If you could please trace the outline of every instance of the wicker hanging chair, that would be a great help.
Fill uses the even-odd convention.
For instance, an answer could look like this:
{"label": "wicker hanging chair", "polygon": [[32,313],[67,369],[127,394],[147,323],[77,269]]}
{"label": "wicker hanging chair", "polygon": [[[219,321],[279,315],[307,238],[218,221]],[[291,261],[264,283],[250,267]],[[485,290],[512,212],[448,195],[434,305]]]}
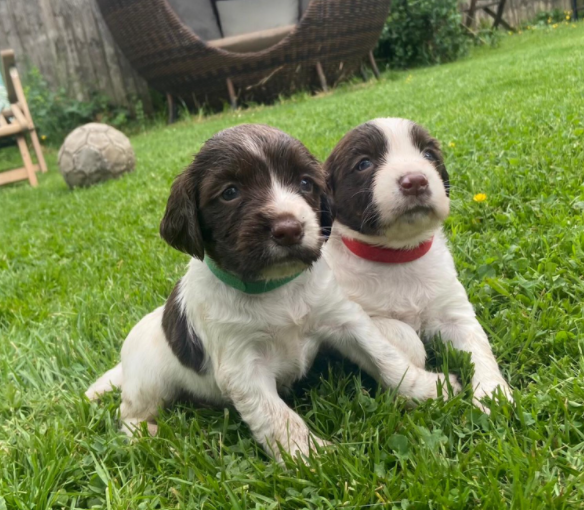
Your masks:
{"label": "wicker hanging chair", "polygon": [[155,89],[189,103],[218,105],[229,98],[234,107],[237,100],[265,102],[304,89],[327,88],[327,83],[333,86],[358,71],[368,55],[376,75],[378,74],[371,52],[377,41],[387,16],[391,0],[311,0],[300,20],[290,33],[274,45],[261,51],[246,53],[237,53],[213,46],[203,40],[181,21],[167,0],[97,0],[104,17],[118,45],[134,67]]}

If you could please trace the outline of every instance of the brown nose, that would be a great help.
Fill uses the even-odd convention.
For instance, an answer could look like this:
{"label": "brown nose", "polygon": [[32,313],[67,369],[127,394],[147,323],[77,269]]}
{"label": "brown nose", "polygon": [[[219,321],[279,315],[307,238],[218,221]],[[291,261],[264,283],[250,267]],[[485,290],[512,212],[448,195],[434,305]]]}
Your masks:
{"label": "brown nose", "polygon": [[271,233],[274,240],[281,246],[291,246],[299,244],[304,234],[302,224],[295,218],[288,216],[287,216],[276,219],[271,228]]}
{"label": "brown nose", "polygon": [[424,175],[420,173],[414,174],[408,174],[400,178],[399,183],[400,189],[403,194],[409,196],[417,196],[422,194],[427,191],[428,187],[428,180]]}

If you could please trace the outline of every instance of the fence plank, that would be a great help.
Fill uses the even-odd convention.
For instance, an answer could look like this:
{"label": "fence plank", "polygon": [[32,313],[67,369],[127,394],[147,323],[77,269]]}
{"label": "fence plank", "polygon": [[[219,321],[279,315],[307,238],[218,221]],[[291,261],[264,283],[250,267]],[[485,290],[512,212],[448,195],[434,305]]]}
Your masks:
{"label": "fence plank", "polygon": [[151,100],[147,84],[132,68],[117,47],[102,17],[95,0],[0,0],[0,49],[10,48],[14,49],[19,70],[24,77],[32,67],[37,67],[53,89],[65,89],[70,96],[82,100],[88,100],[93,92],[102,92],[116,104],[131,107],[136,98],[141,99],[146,111],[151,111]]}
{"label": "fence plank", "polygon": [[[59,29],[54,18],[51,6],[51,0],[38,0],[38,11],[41,19],[41,23],[47,39],[47,46],[51,55],[46,64],[53,69],[53,80],[48,82],[55,88],[63,88],[67,91],[67,84],[69,77],[66,61],[60,56],[57,42],[59,37]],[[50,80],[50,77],[44,74],[43,62],[33,62],[32,64],[38,66],[46,79]],[[20,57],[17,52],[16,56],[18,61]]]}
{"label": "fence plank", "polygon": [[9,6],[7,0],[0,0],[0,22],[3,27],[3,35],[5,35],[6,39],[5,41],[0,41],[0,45],[2,49],[7,48],[12,48],[16,54],[23,54],[23,49],[17,28],[13,23]]}
{"label": "fence plank", "polygon": [[[503,18],[509,22],[513,26],[517,26],[522,22],[532,20],[540,12],[544,10],[549,11],[555,9],[570,10],[570,0],[507,0],[503,14]],[[482,9],[478,9],[476,16],[479,21],[484,20],[493,21]]]}

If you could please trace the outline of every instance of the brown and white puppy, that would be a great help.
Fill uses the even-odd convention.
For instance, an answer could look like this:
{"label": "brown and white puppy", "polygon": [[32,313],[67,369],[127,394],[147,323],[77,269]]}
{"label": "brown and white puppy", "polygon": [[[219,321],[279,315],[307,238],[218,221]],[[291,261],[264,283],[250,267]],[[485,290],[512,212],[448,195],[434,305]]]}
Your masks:
{"label": "brown and white puppy", "polygon": [[[324,254],[341,286],[351,298],[361,305],[381,330],[388,317],[406,322],[425,339],[439,335],[443,341],[450,341],[455,348],[470,352],[475,368],[473,383],[476,403],[482,397],[493,394],[499,387],[510,399],[510,389],[501,374],[484,331],[477,320],[464,288],[460,282],[441,227],[449,212],[449,178],[438,142],[422,127],[409,120],[394,118],[380,118],[363,124],[346,134],[334,149],[325,164],[334,201],[337,207],[331,237],[324,250]],[[415,366],[424,367],[426,354],[423,344],[417,339],[409,338],[403,343],[395,336],[387,337]]]}
{"label": "brown and white puppy", "polygon": [[[395,388],[408,397],[423,399],[437,396],[437,384],[443,377],[413,366],[386,340],[360,306],[346,298],[320,254],[324,238],[321,230],[329,226],[325,178],[322,167],[301,143],[277,129],[259,125],[243,125],[220,132],[205,143],[192,164],[175,180],[161,226],[161,236],[172,246],[192,256],[186,275],[176,285],[165,305],[143,318],[131,331],[122,348],[122,363],[101,377],[86,393],[91,399],[114,386],[122,387],[121,418],[128,433],[143,420],[152,424],[159,408],[184,392],[204,401],[235,405],[256,439],[270,452],[280,459],[279,445],[288,452],[308,454],[312,443],[321,441],[310,434],[305,422],[278,396],[278,390],[306,374],[321,344],[327,343],[360,364],[386,386]],[[414,330],[399,321],[389,320],[384,324],[385,332],[396,344],[419,341]],[[455,379],[449,382],[458,390]]]}

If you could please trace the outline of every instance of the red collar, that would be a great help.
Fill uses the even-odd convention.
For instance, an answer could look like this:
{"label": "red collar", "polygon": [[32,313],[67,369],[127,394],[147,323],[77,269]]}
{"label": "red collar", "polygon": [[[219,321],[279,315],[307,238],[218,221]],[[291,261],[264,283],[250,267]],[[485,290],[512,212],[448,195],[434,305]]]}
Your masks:
{"label": "red collar", "polygon": [[411,262],[420,258],[430,250],[433,242],[433,238],[429,239],[413,249],[396,249],[380,247],[367,244],[354,239],[342,238],[343,243],[352,253],[361,258],[374,262],[392,264],[397,264]]}

